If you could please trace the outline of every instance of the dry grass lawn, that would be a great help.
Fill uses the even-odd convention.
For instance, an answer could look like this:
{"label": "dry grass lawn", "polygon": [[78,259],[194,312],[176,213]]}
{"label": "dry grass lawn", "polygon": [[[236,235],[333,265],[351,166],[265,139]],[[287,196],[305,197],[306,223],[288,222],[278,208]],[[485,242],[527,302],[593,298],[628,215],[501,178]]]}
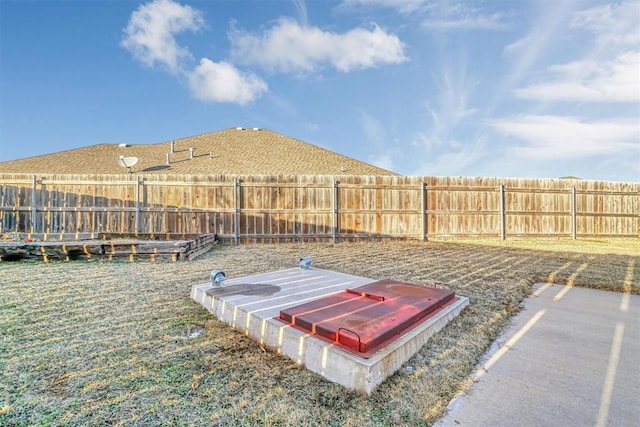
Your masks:
{"label": "dry grass lawn", "polygon": [[[221,246],[194,261],[172,264],[143,262],[0,263],[0,425],[229,425],[301,425],[366,426],[429,425],[442,415],[449,400],[468,383],[469,376],[490,345],[503,330],[537,280],[640,294],[640,259],[637,240],[548,243],[480,241],[465,244],[449,242],[413,243],[409,242]],[[317,267],[379,279],[387,277],[425,284],[444,282],[471,300],[471,305],[408,362],[415,370],[402,370],[388,379],[369,397],[350,392],[267,350],[221,323],[189,298],[190,285],[206,282],[211,269],[220,268],[232,277],[292,267],[303,254],[312,256]]]}

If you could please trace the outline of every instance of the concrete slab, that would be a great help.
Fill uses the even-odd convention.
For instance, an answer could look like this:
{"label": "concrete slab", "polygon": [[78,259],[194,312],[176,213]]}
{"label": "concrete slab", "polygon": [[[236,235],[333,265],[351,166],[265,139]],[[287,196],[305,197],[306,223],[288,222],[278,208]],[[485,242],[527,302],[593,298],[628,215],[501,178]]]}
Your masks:
{"label": "concrete slab", "polygon": [[263,346],[286,356],[328,379],[350,389],[369,394],[389,376],[396,371],[427,342],[429,338],[459,314],[468,303],[468,298],[461,297],[397,340],[366,359],[355,355],[277,320],[280,310],[288,308],[350,288],[361,286],[376,281],[373,279],[315,268],[308,270],[294,268],[280,271],[225,280],[224,287],[214,287],[209,283],[194,285],[191,290],[191,298],[211,312],[220,320],[259,342]]}
{"label": "concrete slab", "polygon": [[550,426],[587,425],[600,427],[637,425],[640,418],[640,302],[640,296],[556,285],[537,285],[533,295],[525,301],[525,308],[514,320],[512,325],[487,357],[474,377],[476,381],[467,393],[453,400],[448,407],[448,414],[435,425],[440,426]]}

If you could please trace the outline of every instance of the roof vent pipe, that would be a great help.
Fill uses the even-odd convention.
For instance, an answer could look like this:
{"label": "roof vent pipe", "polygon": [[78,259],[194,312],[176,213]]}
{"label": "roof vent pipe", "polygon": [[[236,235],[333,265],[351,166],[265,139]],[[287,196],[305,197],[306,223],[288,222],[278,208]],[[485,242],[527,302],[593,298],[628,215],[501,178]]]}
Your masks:
{"label": "roof vent pipe", "polygon": [[172,140],[170,143],[170,153],[174,153],[175,152],[175,148],[174,146],[175,142]]}
{"label": "roof vent pipe", "polygon": [[190,159],[193,159],[194,155],[194,148],[192,147],[190,147],[189,150]]}
{"label": "roof vent pipe", "polygon": [[166,153],[166,165],[170,165],[170,153]]}

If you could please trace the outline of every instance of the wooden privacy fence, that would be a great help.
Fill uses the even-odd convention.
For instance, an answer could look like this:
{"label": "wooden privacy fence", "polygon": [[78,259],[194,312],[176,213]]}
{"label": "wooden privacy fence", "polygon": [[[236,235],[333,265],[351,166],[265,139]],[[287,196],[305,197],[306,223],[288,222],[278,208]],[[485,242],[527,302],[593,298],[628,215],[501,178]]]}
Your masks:
{"label": "wooden privacy fence", "polygon": [[629,183],[573,180],[370,176],[235,176],[213,175],[50,175],[0,174],[0,232],[65,233],[104,232],[109,233],[182,234],[216,233],[221,238],[236,241],[303,240],[386,237],[420,239],[425,240],[431,237],[490,236],[505,238],[511,236],[606,237],[640,237],[640,183]]}

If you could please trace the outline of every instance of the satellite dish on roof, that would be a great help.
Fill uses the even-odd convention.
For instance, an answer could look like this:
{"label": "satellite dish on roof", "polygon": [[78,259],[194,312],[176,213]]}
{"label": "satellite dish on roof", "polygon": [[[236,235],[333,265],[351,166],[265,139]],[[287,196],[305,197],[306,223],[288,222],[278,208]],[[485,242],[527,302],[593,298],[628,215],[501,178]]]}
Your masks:
{"label": "satellite dish on roof", "polygon": [[128,169],[128,173],[131,174],[131,168],[138,163],[139,159],[136,157],[131,157],[119,156],[118,163],[121,167],[129,168]]}

